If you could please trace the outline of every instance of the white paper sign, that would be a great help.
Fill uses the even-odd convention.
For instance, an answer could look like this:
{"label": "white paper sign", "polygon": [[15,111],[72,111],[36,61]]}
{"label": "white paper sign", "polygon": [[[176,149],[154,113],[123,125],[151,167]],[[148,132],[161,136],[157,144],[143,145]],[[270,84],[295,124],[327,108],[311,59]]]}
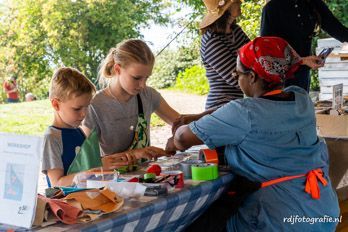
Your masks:
{"label": "white paper sign", "polygon": [[333,102],[332,108],[336,110],[338,110],[342,108],[343,104],[343,85],[342,83],[340,84],[333,85],[333,99],[332,104]]}
{"label": "white paper sign", "polygon": [[42,139],[39,137],[19,135],[0,133],[0,223],[23,227],[30,228],[34,219],[36,204],[38,179],[40,164],[42,144]]}

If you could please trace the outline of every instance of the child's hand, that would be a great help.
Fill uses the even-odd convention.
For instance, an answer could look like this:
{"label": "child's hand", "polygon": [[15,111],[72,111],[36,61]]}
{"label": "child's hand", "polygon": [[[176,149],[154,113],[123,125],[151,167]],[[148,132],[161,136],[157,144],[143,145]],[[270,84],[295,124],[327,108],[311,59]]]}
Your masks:
{"label": "child's hand", "polygon": [[182,114],[181,116],[174,120],[172,127],[172,134],[174,135],[176,131],[180,126],[189,124],[191,122],[196,120],[200,118],[199,114]]}
{"label": "child's hand", "polygon": [[115,153],[117,154],[107,155],[102,157],[102,164],[104,169],[107,170],[113,170],[123,166],[127,166],[129,164],[127,155],[124,153]]}
{"label": "child's hand", "polygon": [[140,149],[135,149],[128,152],[128,161],[133,162],[136,160],[143,158],[145,158],[149,160],[156,159],[158,158],[156,157],[165,156],[166,154],[166,153],[163,149],[156,147],[150,146]]}

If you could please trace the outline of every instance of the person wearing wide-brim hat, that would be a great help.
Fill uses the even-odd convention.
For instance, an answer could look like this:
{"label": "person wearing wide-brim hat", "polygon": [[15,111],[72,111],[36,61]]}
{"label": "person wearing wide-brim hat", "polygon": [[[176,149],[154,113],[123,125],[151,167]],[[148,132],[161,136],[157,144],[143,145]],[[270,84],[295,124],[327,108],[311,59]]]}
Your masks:
{"label": "person wearing wide-brim hat", "polygon": [[[200,28],[202,36],[201,41],[201,47],[200,51],[203,64],[206,70],[206,74],[209,84],[209,90],[205,106],[205,110],[214,110],[233,100],[243,98],[243,94],[238,85],[238,81],[234,80],[232,75],[236,68],[237,50],[251,40],[248,37],[240,27],[236,23],[236,19],[241,13],[241,0],[203,0],[206,7],[206,13],[200,24]],[[217,151],[222,160],[221,164],[224,164],[223,154],[224,148],[218,148]]]}
{"label": "person wearing wide-brim hat", "polygon": [[228,10],[230,6],[234,3],[236,3],[240,4],[240,0],[205,0],[204,3],[207,9],[207,13],[206,14],[202,20],[200,24],[200,27],[201,29],[206,27],[212,24],[224,14],[226,10]]}
{"label": "person wearing wide-brim hat", "polygon": [[203,0],[206,7],[206,13],[200,24],[200,29],[202,34],[201,43],[201,50],[200,50],[203,63],[206,70],[206,75],[210,86],[205,109],[217,108],[232,100],[243,98],[243,94],[240,89],[237,82],[232,78],[232,74],[236,67],[236,63],[237,51],[241,46],[250,41],[248,37],[236,23],[236,19],[241,13],[241,0]]}

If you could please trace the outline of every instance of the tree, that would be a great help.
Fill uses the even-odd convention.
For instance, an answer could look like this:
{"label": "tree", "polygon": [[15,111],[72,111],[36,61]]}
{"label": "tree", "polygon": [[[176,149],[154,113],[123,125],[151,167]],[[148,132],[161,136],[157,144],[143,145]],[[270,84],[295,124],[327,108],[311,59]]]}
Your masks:
{"label": "tree", "polygon": [[[265,2],[264,0],[245,0],[242,4],[242,14],[240,18],[239,17],[239,22],[242,27],[249,36],[253,38],[259,34],[262,7],[264,6]],[[346,1],[340,0],[324,0],[325,2],[333,13],[344,25],[348,26],[348,14],[345,12],[348,12],[348,5]],[[194,13],[192,15],[193,18],[204,16],[205,10],[204,4],[202,0],[178,0],[178,1],[186,4],[194,9]],[[321,34],[321,36],[325,36],[325,34]]]}
{"label": "tree", "polygon": [[[259,33],[261,14],[261,10],[264,3],[264,0],[250,0],[248,1],[244,1],[242,4],[242,13],[241,17],[239,17],[238,21],[240,25],[250,38],[255,38]],[[206,9],[202,0],[180,0],[178,1],[186,4],[194,9],[194,13],[190,17],[193,18],[197,19],[197,20],[196,26],[198,27],[198,22],[206,12]]]}
{"label": "tree", "polygon": [[161,24],[168,22],[168,17],[162,13],[163,9],[168,6],[169,1],[153,0],[13,0],[7,12],[2,16],[0,34],[0,51],[7,50],[7,56],[0,55],[0,61],[7,66],[11,64],[21,80],[22,86],[29,85],[25,88],[32,88],[34,83],[46,82],[45,88],[47,92],[47,84],[53,68],[63,65],[76,67],[95,82],[97,77],[97,67],[110,48],[126,38],[141,37],[140,28],[148,26],[151,21]]}
{"label": "tree", "polygon": [[156,57],[156,60],[153,72],[153,74],[149,80],[148,85],[158,88],[166,88],[174,85],[176,81],[178,74],[185,71],[185,69],[200,63],[199,48],[199,40],[196,40],[190,43],[175,50],[171,50],[167,49],[163,53]]}
{"label": "tree", "polygon": [[[259,35],[260,22],[261,18],[262,7],[264,6],[265,2],[264,0],[245,0],[242,5],[242,14],[238,21],[239,24],[248,35],[252,39]],[[340,0],[324,0],[334,15],[346,26],[348,26],[348,14],[345,12],[348,12],[348,4],[346,4],[346,1]],[[193,18],[201,18],[205,12],[205,8],[202,0],[178,0],[192,7],[196,11],[192,15]],[[312,81],[311,85],[312,89],[317,90],[319,89],[318,72],[314,71],[312,74]],[[314,41],[313,46],[313,51],[317,45],[316,41],[319,38],[324,38],[329,36],[325,32],[321,31]]]}

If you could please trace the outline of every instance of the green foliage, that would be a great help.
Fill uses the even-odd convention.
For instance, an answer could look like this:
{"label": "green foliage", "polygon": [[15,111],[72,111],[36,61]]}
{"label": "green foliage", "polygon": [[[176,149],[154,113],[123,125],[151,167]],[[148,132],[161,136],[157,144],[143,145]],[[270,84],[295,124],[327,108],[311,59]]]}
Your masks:
{"label": "green foliage", "polygon": [[[239,19],[239,23],[242,27],[245,32],[249,35],[251,39],[255,38],[259,33],[260,24],[262,8],[266,2],[263,0],[245,0],[242,5],[242,14]],[[338,0],[324,0],[332,12],[339,20],[341,22],[346,26],[348,26],[348,5],[346,1]],[[206,10],[204,4],[202,0],[178,0],[178,1],[186,4],[194,9],[194,13],[192,17],[200,16],[199,19],[205,14]],[[324,34],[320,36],[325,36]]]}
{"label": "green foliage", "polygon": [[[310,73],[310,90],[315,91],[320,91],[320,85],[319,81],[318,70],[311,70]],[[315,50],[317,46],[318,39],[319,39],[318,37],[314,37],[312,45],[312,50],[314,55],[315,54]]]}
{"label": "green foliage", "polygon": [[[190,36],[195,35],[196,37],[192,44],[184,46],[177,51],[172,51],[168,50],[163,52],[160,56],[156,58],[156,64],[154,68],[153,74],[149,81],[149,85],[159,88],[165,88],[174,85],[176,79],[179,83],[179,72],[180,76],[185,75],[184,80],[187,81],[191,81],[189,84],[181,82],[180,84],[177,83],[174,88],[179,89],[185,89],[185,91],[193,90],[196,93],[203,94],[207,92],[206,88],[207,85],[202,86],[202,89],[197,88],[195,84],[204,81],[206,85],[206,79],[205,75],[203,80],[201,74],[196,77],[189,75],[197,75],[192,72],[199,70],[197,65],[200,64],[200,57],[199,53],[200,43],[200,37],[198,34],[198,21],[189,26]],[[249,36],[253,38],[257,36],[259,32],[261,13],[261,9],[263,4],[263,0],[254,0],[252,1],[244,2],[242,6],[242,15],[239,21],[239,23]],[[200,0],[179,0],[179,1],[187,4],[192,7],[195,11],[191,18],[199,16],[200,19],[205,12],[205,8],[203,2]],[[185,88],[186,84],[190,87]],[[188,69],[192,66],[192,70]]]}
{"label": "green foliage", "polygon": [[174,89],[175,89],[191,93],[203,95],[208,93],[209,89],[208,81],[205,74],[205,68],[199,65],[195,65],[193,66],[184,70],[184,72],[180,72],[177,78],[177,81],[174,87]]}
{"label": "green foliage", "polygon": [[[344,3],[340,0],[333,0],[327,1],[329,0],[324,0],[331,11],[334,15],[344,26],[348,27],[348,15],[345,13],[348,12],[348,4]],[[316,42],[316,39],[320,38],[324,38],[331,37],[325,31],[321,30],[318,36],[316,37],[314,42],[313,45],[317,46]],[[314,46],[313,49],[315,48]]]}
{"label": "green foliage", "polygon": [[348,9],[348,5],[346,1],[342,0],[324,0],[332,12],[339,20],[342,23],[346,26],[348,26],[348,13],[347,15]]}
{"label": "green foliage", "polygon": [[150,22],[165,24],[168,20],[167,15],[162,12],[168,5],[169,1],[153,0],[125,0],[119,1],[109,0],[12,0],[8,10],[0,12],[0,75],[5,76],[11,73],[16,73],[18,77],[18,83],[24,93],[30,91],[42,98],[47,96],[45,83],[50,79],[53,69],[60,66],[72,66],[83,72],[95,82],[98,65],[109,50],[119,42],[127,38],[140,37],[140,28],[149,26]]}
{"label": "green foliage", "polygon": [[155,114],[152,114],[151,117],[151,128],[154,127],[161,127],[166,125],[166,124],[160,117]]}
{"label": "green foliage", "polygon": [[[242,5],[242,14],[238,20],[239,25],[241,26],[248,36],[252,39],[259,35],[260,22],[261,18],[262,8],[265,3],[265,0],[245,0]],[[338,0],[324,0],[332,12],[339,20],[343,25],[348,26],[348,14],[345,12],[348,12],[348,5],[346,1]],[[182,2],[192,7],[195,11],[194,17],[199,16],[200,19],[205,13],[205,8],[202,0],[179,0],[179,2]],[[319,90],[318,71],[311,71],[311,90]],[[329,35],[322,31],[320,32],[319,38],[329,37]],[[317,44],[317,43],[315,38],[313,45],[313,51]]]}
{"label": "green foliage", "polygon": [[318,70],[312,70],[311,73],[311,78],[310,89],[313,91],[319,91],[320,89],[320,85],[318,75]]}
{"label": "green foliage", "polygon": [[[243,29],[251,39],[255,38],[259,33],[260,24],[262,7],[263,7],[265,1],[263,0],[247,0],[243,2],[242,7],[242,14],[238,20],[239,23]],[[194,13],[192,14],[192,18],[197,18],[200,20],[205,13],[206,13],[206,9],[202,0],[179,0],[179,2],[182,2],[186,4],[194,9]]]}
{"label": "green foliage", "polygon": [[[168,15],[163,13],[165,8],[171,4],[177,4],[179,12],[183,2],[195,11],[187,17],[186,21],[195,20],[189,27],[190,36],[196,36],[194,43],[179,49],[178,51],[166,51],[157,58],[153,74],[149,81],[151,85],[160,88],[173,86],[178,74],[187,68],[199,63],[199,47],[198,24],[206,10],[202,0],[177,0],[176,3],[170,0],[70,0],[14,0],[8,1],[9,5],[0,4],[0,83],[10,74],[17,74],[17,81],[22,98],[28,92],[32,92],[41,99],[47,97],[47,87],[54,68],[64,65],[76,67],[84,73],[95,82],[98,65],[110,48],[125,38],[140,37],[139,29],[148,26],[150,22],[162,24],[168,22]],[[238,20],[241,26],[251,39],[258,35],[261,16],[261,10],[264,4],[264,0],[245,0],[242,5],[242,14]],[[332,12],[344,25],[348,26],[348,4],[341,0],[325,0]],[[4,99],[3,90],[0,95],[0,104]],[[320,38],[329,36],[324,33],[320,33]],[[317,82],[315,74],[312,79]]]}
{"label": "green foliage", "polygon": [[166,50],[157,57],[156,58],[156,63],[153,72],[153,74],[149,80],[149,85],[158,88],[166,88],[174,85],[178,74],[183,71],[187,68],[193,65],[200,63],[199,50],[199,42],[200,41],[196,40],[188,46],[179,48],[178,50]]}
{"label": "green foliage", "polygon": [[201,14],[201,15],[205,12],[205,8],[204,4],[202,0],[178,0],[178,2],[184,3],[189,6],[192,7],[197,14]]}
{"label": "green foliage", "polygon": [[[344,1],[338,0],[325,0],[325,1],[329,8],[335,16],[336,17],[338,18],[341,23],[347,27],[348,27],[348,15],[344,12],[348,12],[348,3],[347,5]],[[315,91],[319,91],[320,90],[320,86],[318,72],[317,70],[312,70],[311,73],[311,90]],[[321,38],[325,38],[330,37],[325,31],[321,30],[318,36],[315,37],[312,44],[312,51],[316,51],[315,50],[317,46],[317,40]],[[312,53],[315,54],[315,52]]]}
{"label": "green foliage", "polygon": [[178,54],[174,51],[170,50],[165,50],[161,55],[156,58],[155,67],[154,65],[153,73],[148,82],[149,85],[154,87],[157,88],[165,88],[171,86],[175,81],[177,73],[178,68],[178,64],[177,62],[178,58]]}
{"label": "green foliage", "polygon": [[251,39],[253,39],[259,35],[262,9],[263,3],[264,5],[264,0],[255,0],[251,1],[245,1],[242,5],[242,13],[239,19],[238,18],[238,23],[243,29],[249,37]]}
{"label": "green foliage", "polygon": [[[38,135],[43,136],[44,133],[47,127],[52,124],[53,120],[53,110],[49,100],[37,100],[39,101],[17,103],[13,104],[0,104],[0,130],[1,132],[21,134],[32,135]],[[164,126],[165,122],[156,115],[152,113],[151,122],[151,127],[157,127]]]}

